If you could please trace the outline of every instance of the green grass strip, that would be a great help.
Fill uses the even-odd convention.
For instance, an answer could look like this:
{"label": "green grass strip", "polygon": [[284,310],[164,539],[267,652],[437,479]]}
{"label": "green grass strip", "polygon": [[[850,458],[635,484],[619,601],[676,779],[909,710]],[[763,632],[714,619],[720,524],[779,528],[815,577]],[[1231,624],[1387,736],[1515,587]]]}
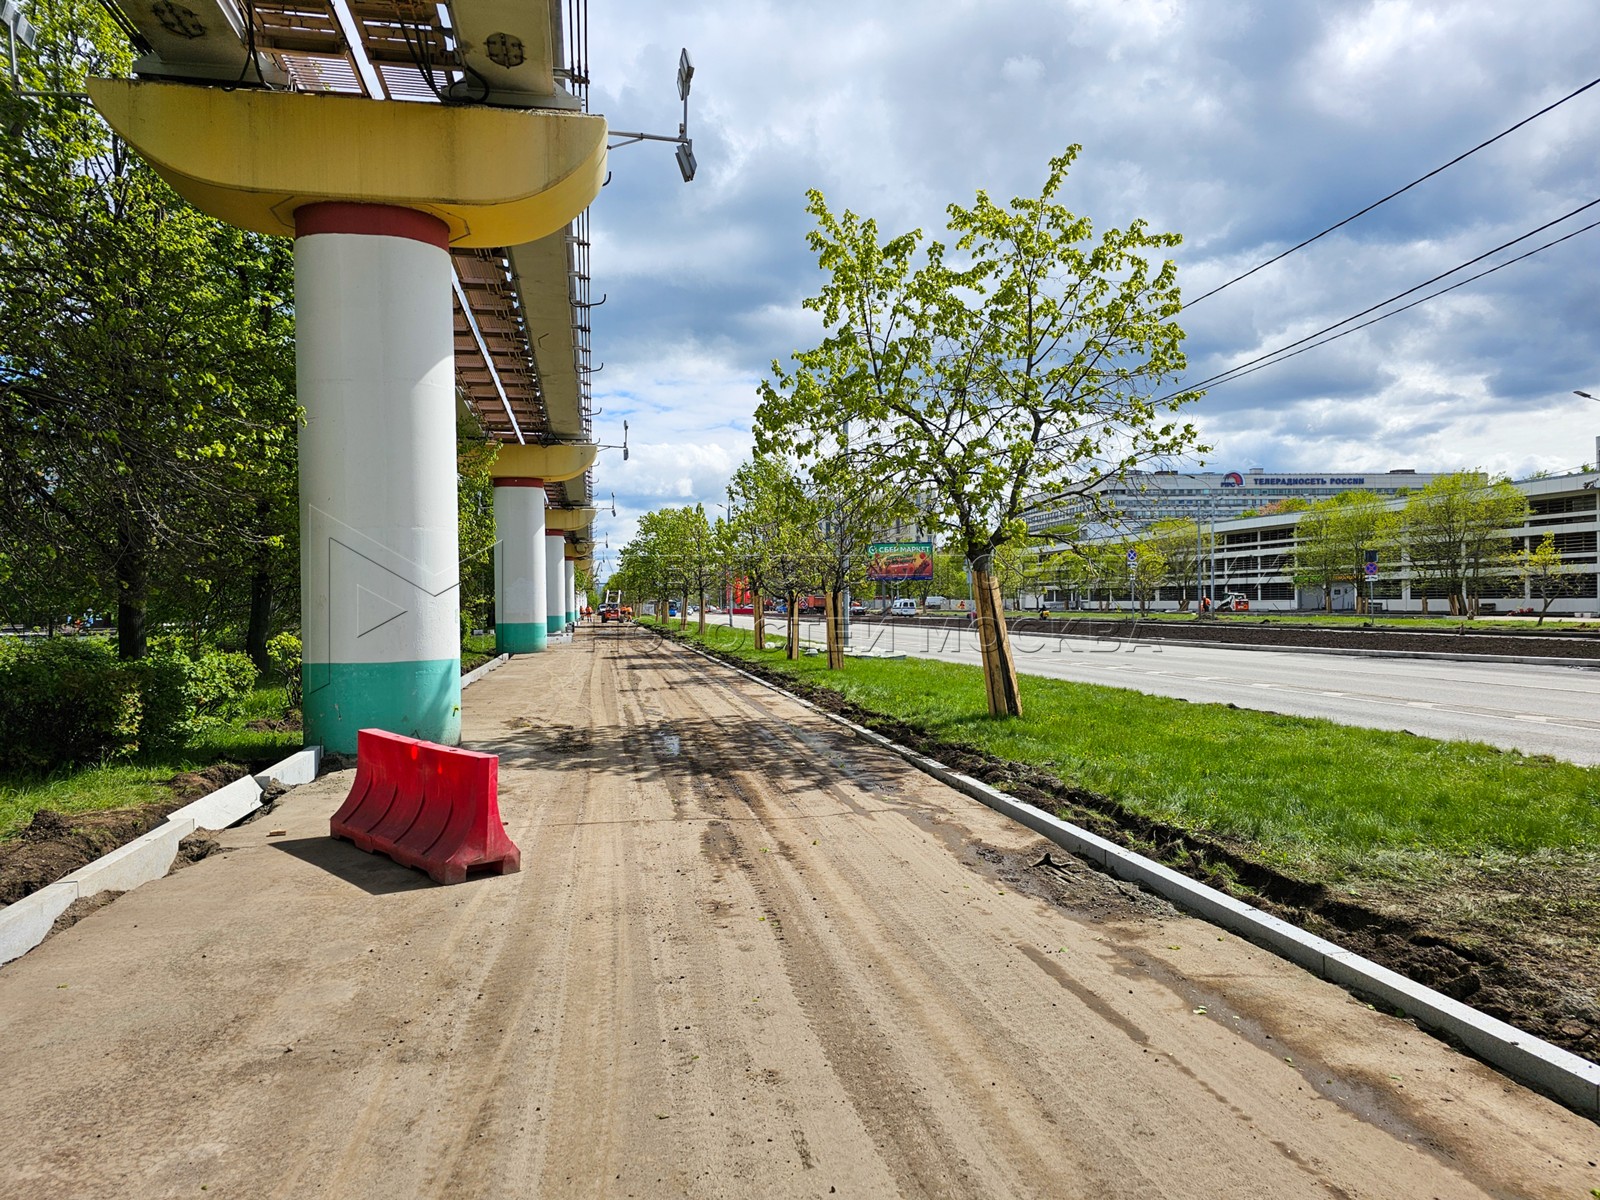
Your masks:
{"label": "green grass strip", "polygon": [[1251,843],[1263,857],[1321,866],[1316,875],[1337,875],[1369,858],[1518,856],[1600,850],[1600,770],[1463,741],[1451,742],[1211,704],[1198,704],[1116,688],[1022,675],[1020,679],[1025,716],[1011,721],[988,716],[980,668],[920,659],[847,659],[844,670],[829,672],[821,656],[789,662],[777,651],[756,652],[748,632],[708,630],[707,644],[840,693],[866,710],[904,721],[940,738],[1049,771],[1065,783],[1114,798],[1138,813],[1206,834]]}
{"label": "green grass strip", "polygon": [[257,720],[282,718],[286,704],[284,686],[258,687],[245,702],[241,716],[230,722],[211,727],[186,749],[162,755],[60,771],[46,777],[0,777],[0,839],[12,835],[29,824],[36,812],[46,809],[68,814],[132,807],[167,800],[171,793],[165,785],[176,774],[197,770],[220,760],[246,764],[278,761],[301,748],[301,733],[246,729],[246,725]]}

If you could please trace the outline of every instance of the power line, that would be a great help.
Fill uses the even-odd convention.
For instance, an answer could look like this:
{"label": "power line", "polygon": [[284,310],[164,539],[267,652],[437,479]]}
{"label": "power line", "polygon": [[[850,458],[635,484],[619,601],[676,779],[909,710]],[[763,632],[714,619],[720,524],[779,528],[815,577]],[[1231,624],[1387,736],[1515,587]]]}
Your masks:
{"label": "power line", "polygon": [[1574,216],[1600,204],[1600,197],[1457,265],[1405,290],[1303,337],[1238,364],[1193,385],[1185,390],[1195,390],[1224,381],[1235,373],[1272,359],[1389,305],[1446,278],[1491,256],[1547,230]]}
{"label": "power line", "polygon": [[1599,77],[1429,172],[1345,218],[1258,265],[1187,302],[1183,307],[1187,309],[1277,262],[1415,187],[1468,157],[1500,140],[1541,116],[1600,84]]}
{"label": "power line", "polygon": [[1551,241],[1461,280],[1401,307],[1374,317],[1363,323],[1341,331],[1311,345],[1307,345],[1266,362],[1244,369],[1236,368],[1217,377],[1213,387],[1283,362],[1298,355],[1320,347],[1417,306],[1553,247],[1582,233],[1600,227],[1600,221],[1595,221]]}

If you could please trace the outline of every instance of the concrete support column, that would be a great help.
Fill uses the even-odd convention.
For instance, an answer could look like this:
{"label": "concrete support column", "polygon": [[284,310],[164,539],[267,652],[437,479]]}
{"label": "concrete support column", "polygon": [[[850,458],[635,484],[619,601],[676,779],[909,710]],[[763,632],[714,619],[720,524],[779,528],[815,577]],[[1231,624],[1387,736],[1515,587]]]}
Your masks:
{"label": "concrete support column", "polygon": [[566,608],[566,618],[568,623],[575,625],[578,619],[576,587],[576,565],[574,560],[567,558],[564,563],[564,589]]}
{"label": "concrete support column", "polygon": [[543,480],[514,477],[494,478],[496,625],[496,648],[499,653],[529,653],[546,650],[549,629],[547,620],[545,498]]}
{"label": "concrete support column", "polygon": [[548,631],[552,634],[558,634],[564,631],[566,622],[565,579],[565,534],[560,532],[551,533],[547,531],[545,544],[547,565],[546,578],[548,613]]}
{"label": "concrete support column", "polygon": [[296,209],[295,288],[298,396],[307,418],[299,434],[304,712],[306,740],[333,752],[354,753],[358,729],[372,727],[453,746],[460,741],[460,636],[451,271],[445,221],[415,210],[387,205],[323,202]]}

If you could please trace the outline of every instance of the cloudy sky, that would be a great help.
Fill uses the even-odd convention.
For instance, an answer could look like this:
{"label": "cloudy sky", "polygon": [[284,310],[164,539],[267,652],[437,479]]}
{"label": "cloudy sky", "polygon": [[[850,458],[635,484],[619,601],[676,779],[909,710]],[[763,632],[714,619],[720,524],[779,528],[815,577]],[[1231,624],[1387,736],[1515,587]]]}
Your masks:
{"label": "cloudy sky", "polygon": [[[666,145],[635,145],[612,154],[612,179],[593,208],[595,289],[609,298],[595,315],[597,435],[614,444],[629,421],[631,460],[607,451],[595,475],[599,497],[617,501],[596,526],[616,556],[640,513],[666,504],[719,501],[731,471],[748,455],[756,386],[771,362],[815,341],[820,330],[799,305],[820,280],[806,245],[805,189],[877,219],[884,232],[943,229],[943,207],[984,189],[998,199],[1038,193],[1047,159],[1071,142],[1084,146],[1062,200],[1103,228],[1141,217],[1186,239],[1176,256],[1185,297],[1196,297],[1425,173],[1600,76],[1600,6],[1593,0],[949,0],[822,2],[591,0],[592,107],[619,129],[672,133],[680,116],[674,81],[679,46],[689,46],[696,68],[690,122],[700,174],[684,186]],[[1600,406],[1571,392],[1600,392],[1600,228],[1390,320],[1211,391],[1193,410],[1217,469],[1487,469],[1519,476],[1593,461]],[[1184,312],[1190,384],[1320,329],[1600,198],[1600,87],[1594,88],[1349,226]],[[1479,270],[1600,218],[1600,205],[1482,263]]]}

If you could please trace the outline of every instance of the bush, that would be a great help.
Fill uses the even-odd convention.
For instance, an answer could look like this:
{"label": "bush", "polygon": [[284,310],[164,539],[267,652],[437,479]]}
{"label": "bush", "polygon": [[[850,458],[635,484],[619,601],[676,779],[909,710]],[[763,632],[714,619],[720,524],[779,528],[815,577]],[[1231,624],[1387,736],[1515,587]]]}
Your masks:
{"label": "bush", "polygon": [[291,710],[298,710],[302,704],[302,641],[296,634],[285,632],[275,636],[268,641],[266,648],[273,674],[281,678],[286,688],[288,705]]}
{"label": "bush", "polygon": [[256,682],[256,668],[245,654],[210,651],[194,660],[169,640],[159,640],[144,660],[122,663],[105,639],[55,638],[30,642],[0,638],[0,771],[46,772],[60,766],[93,763],[143,752],[161,752],[184,748],[203,730],[239,715]]}
{"label": "bush", "polygon": [[143,705],[140,676],[131,664],[120,663],[109,643],[101,639],[51,638],[25,644],[19,639],[0,640],[0,770],[44,772],[64,764],[78,764],[131,755],[138,749]]}
{"label": "bush", "polygon": [[140,678],[144,706],[139,727],[139,743],[142,750],[159,752],[185,747],[200,731],[237,715],[254,686],[257,672],[248,655],[211,650],[193,659],[173,642],[162,638],[154,643],[144,660],[129,665]]}

